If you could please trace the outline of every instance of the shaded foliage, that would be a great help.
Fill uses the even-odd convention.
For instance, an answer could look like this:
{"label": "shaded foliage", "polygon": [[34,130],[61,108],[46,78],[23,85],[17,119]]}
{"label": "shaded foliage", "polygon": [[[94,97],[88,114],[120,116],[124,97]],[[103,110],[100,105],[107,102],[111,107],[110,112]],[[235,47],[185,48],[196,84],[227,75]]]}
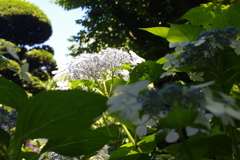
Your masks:
{"label": "shaded foliage", "polygon": [[82,19],[77,20],[76,23],[85,27],[85,29],[79,31],[76,36],[71,37],[71,41],[79,41],[79,48],[77,49],[73,46],[71,47],[72,51],[71,55],[76,55],[84,51],[91,52],[96,52],[103,48],[110,47],[116,48],[121,47],[135,51],[139,55],[148,60],[156,60],[166,54],[170,49],[166,49],[168,45],[163,39],[147,33],[139,28],[146,28],[154,26],[169,26],[168,22],[174,23],[179,17],[179,15],[183,15],[188,9],[199,6],[202,2],[207,4],[208,0],[199,0],[195,1],[183,0],[176,1],[170,0],[161,1],[157,0],[147,0],[142,1],[136,0],[102,0],[104,1],[86,0],[79,1],[75,0],[56,0],[55,3],[60,5],[67,9],[71,9],[81,7],[82,9],[86,9],[86,16]]}

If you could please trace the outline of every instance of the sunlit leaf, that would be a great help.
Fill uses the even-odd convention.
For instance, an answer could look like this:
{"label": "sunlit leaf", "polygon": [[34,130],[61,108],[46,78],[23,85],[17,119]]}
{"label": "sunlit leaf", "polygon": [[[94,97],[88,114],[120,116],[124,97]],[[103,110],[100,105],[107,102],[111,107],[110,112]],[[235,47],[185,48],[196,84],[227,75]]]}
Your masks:
{"label": "sunlit leaf", "polygon": [[141,28],[139,29],[145,30],[153,34],[154,34],[163,38],[167,38],[167,33],[168,35],[169,28],[165,27],[154,27],[150,28]]}
{"label": "sunlit leaf", "polygon": [[187,40],[191,41],[191,42],[196,40],[196,38],[201,32],[205,31],[202,27],[194,25],[184,24],[180,25],[176,24],[170,24],[171,26],[166,39],[170,42],[181,42],[185,40]]}

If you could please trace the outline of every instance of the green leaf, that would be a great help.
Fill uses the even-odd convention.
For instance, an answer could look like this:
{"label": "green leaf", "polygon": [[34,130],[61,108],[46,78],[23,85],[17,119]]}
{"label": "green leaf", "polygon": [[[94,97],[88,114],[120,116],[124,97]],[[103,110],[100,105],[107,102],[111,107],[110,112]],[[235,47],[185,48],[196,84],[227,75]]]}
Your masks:
{"label": "green leaf", "polygon": [[146,61],[136,66],[130,74],[129,83],[130,84],[134,83],[141,80],[150,80],[152,82],[159,78],[162,73],[162,65],[159,64],[153,61]]}
{"label": "green leaf", "polygon": [[15,140],[18,141],[24,140],[28,138],[62,138],[70,135],[74,135],[91,126],[94,121],[94,119],[98,117],[107,109],[106,104],[107,98],[95,93],[91,93],[79,90],[67,90],[63,91],[57,90],[59,91],[51,91],[43,92],[33,97],[26,105],[23,111],[19,113],[18,117],[17,128],[15,135]]}
{"label": "green leaf", "polygon": [[183,109],[178,106],[174,106],[171,112],[165,117],[161,120],[161,125],[167,128],[182,129],[187,126],[192,124],[196,118],[197,114],[198,114],[197,111],[191,110],[189,110]]}
{"label": "green leaf", "polygon": [[0,77],[0,103],[16,109],[18,110],[18,111],[24,107],[23,105],[26,104],[27,99],[28,100],[26,92],[19,86],[16,84],[2,77]]}
{"label": "green leaf", "polygon": [[114,138],[118,137],[120,133],[118,132],[120,132],[119,129],[120,126],[116,125],[109,125],[111,126],[106,127],[108,126],[97,128],[96,131],[101,135],[103,135],[111,137],[116,137]]}
{"label": "green leaf", "polygon": [[[203,138],[195,141],[193,141],[187,144],[189,149],[190,149],[191,152],[194,157],[199,158],[195,160],[202,159],[201,157],[203,157],[203,155],[209,151],[209,148],[208,143],[206,139]],[[188,153],[184,147],[182,146],[180,146],[179,149],[180,153],[185,155],[187,158]]]}
{"label": "green leaf", "polygon": [[212,25],[212,29],[217,28],[223,29],[229,26],[233,26],[237,28],[240,28],[240,22],[239,24],[240,14],[240,3],[238,2],[239,3],[234,3],[236,4],[230,6],[227,10],[223,11],[220,13],[216,14],[216,16],[214,20]]}
{"label": "green leaf", "polygon": [[6,146],[7,149],[8,147],[9,146],[11,137],[10,136],[7,132],[0,127],[0,144],[4,144],[2,145]]}
{"label": "green leaf", "polygon": [[134,150],[136,150],[135,147],[132,151],[131,148],[127,148],[125,147],[123,148],[119,148],[112,153],[109,159],[110,160],[149,160],[151,159],[150,156],[149,156],[146,154],[142,154]]}
{"label": "green leaf", "polygon": [[94,130],[88,129],[86,130],[81,132],[75,135],[70,135],[65,138],[57,139],[49,139],[47,143],[44,147],[41,152],[42,153],[49,151],[53,151],[59,154],[66,156],[78,156],[90,154],[99,150],[106,144],[111,140],[113,140],[113,138],[109,136],[107,136],[98,131],[98,129]]}
{"label": "green leaf", "polygon": [[115,114],[111,115],[119,122],[124,125],[130,130],[134,133],[135,133],[137,126],[132,124],[131,122],[127,121],[122,122],[119,118],[118,115],[113,115]]}
{"label": "green leaf", "polygon": [[126,81],[121,78],[114,78],[112,79],[111,79],[107,81],[106,82],[107,92],[108,90],[109,95],[111,95],[113,90],[119,85],[121,84],[124,85],[128,82]]}
{"label": "green leaf", "polygon": [[165,130],[161,132],[156,134],[155,137],[155,144],[157,144],[157,147],[160,149],[164,149],[169,143],[168,144],[165,140],[166,135],[167,137],[168,132]]}
{"label": "green leaf", "polygon": [[[203,160],[205,159],[201,157],[209,150],[208,144],[205,139],[202,139],[192,142],[186,144],[191,153],[196,160]],[[189,159],[189,157],[188,153],[185,148],[183,143],[178,143],[176,144],[171,145],[167,147],[166,148],[167,152],[173,156],[180,160],[184,160]]]}
{"label": "green leaf", "polygon": [[71,88],[75,89],[79,87],[82,88],[84,86],[88,87],[88,91],[91,91],[95,86],[96,88],[96,83],[92,82],[94,81],[84,79],[82,80],[72,80],[71,83]]}
{"label": "green leaf", "polygon": [[214,59],[216,61],[217,67],[213,68],[210,68],[209,66],[208,70],[205,71],[204,76],[204,80],[206,81],[210,81],[214,80],[215,82],[213,85],[209,86],[209,88],[223,92],[226,94],[229,94],[232,88],[234,83],[240,78],[240,70],[239,72],[240,67],[239,63],[240,59],[240,56],[235,53],[234,52],[232,49],[228,48],[226,48],[224,53],[220,54],[219,56]]}
{"label": "green leaf", "polygon": [[174,157],[178,155],[179,153],[180,155],[179,150],[179,146],[181,146],[181,144],[179,143],[175,143],[177,144],[168,145],[170,146],[166,147],[167,153],[168,153]]}
{"label": "green leaf", "polygon": [[21,159],[30,160],[38,160],[41,155],[37,153],[33,152],[20,152],[20,154],[18,158],[18,159],[23,160]]}
{"label": "green leaf", "polygon": [[167,40],[170,42],[181,42],[185,40],[187,40],[191,41],[191,42],[196,40],[196,37],[202,32],[206,30],[202,28],[202,27],[194,25],[186,24],[179,25],[175,24],[170,24],[171,26],[167,36]]}
{"label": "green leaf", "polygon": [[151,28],[139,28],[139,29],[147,31],[155,35],[165,38],[167,38],[167,33],[168,35],[169,28],[165,27],[153,27]]}
{"label": "green leaf", "polygon": [[226,135],[221,134],[219,135],[215,135],[208,138],[206,138],[206,142],[208,143],[209,149],[207,153],[206,152],[205,156],[227,156],[231,157],[232,155],[232,141],[230,137]]}
{"label": "green leaf", "polygon": [[155,147],[155,140],[154,142],[155,138],[155,134],[151,134],[153,135],[146,136],[144,137],[137,143],[139,147],[140,147],[143,152],[143,153],[150,154],[152,152]]}
{"label": "green leaf", "polygon": [[214,12],[213,14],[212,9],[214,5],[214,4],[210,6],[206,8],[207,7],[199,7],[193,8],[186,12],[180,19],[186,19],[190,21],[192,25],[196,25],[199,26],[204,25],[208,25],[212,23],[215,17]]}

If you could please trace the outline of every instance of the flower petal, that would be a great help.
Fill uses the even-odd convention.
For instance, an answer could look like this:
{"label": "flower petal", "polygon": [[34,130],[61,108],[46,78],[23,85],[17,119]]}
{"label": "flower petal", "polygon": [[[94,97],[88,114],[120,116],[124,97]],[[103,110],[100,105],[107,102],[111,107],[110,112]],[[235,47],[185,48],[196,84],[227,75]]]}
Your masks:
{"label": "flower petal", "polygon": [[170,61],[166,61],[168,62],[164,63],[163,68],[167,69],[167,67],[168,69],[171,65]]}
{"label": "flower petal", "polygon": [[148,126],[152,126],[156,125],[156,122],[152,120],[150,120],[146,122],[145,125]]}
{"label": "flower petal", "polygon": [[191,136],[196,134],[199,130],[200,129],[189,127],[187,125],[186,130],[186,132],[187,136]]}
{"label": "flower petal", "polygon": [[176,142],[179,138],[179,134],[176,132],[172,130],[172,131],[169,132],[165,139],[167,141],[165,142],[171,143]]}
{"label": "flower petal", "polygon": [[147,129],[146,126],[143,125],[139,125],[136,130],[136,134],[139,136],[142,136],[147,133]]}
{"label": "flower petal", "polygon": [[179,42],[172,42],[170,43],[169,44],[169,48],[173,48],[178,46],[179,44]]}
{"label": "flower petal", "polygon": [[180,45],[185,46],[189,44],[191,42],[189,40],[185,40],[181,42]]}

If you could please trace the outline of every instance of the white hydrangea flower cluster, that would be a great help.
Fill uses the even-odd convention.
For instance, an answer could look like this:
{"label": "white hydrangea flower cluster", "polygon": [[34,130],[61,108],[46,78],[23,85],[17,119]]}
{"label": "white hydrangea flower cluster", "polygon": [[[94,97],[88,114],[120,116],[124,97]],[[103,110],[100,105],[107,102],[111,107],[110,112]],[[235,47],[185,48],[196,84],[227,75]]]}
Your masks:
{"label": "white hydrangea flower cluster", "polygon": [[107,160],[111,157],[110,156],[108,153],[108,146],[107,145],[103,145],[105,146],[100,150],[98,152],[95,156],[91,157],[90,160]]}
{"label": "white hydrangea flower cluster", "polygon": [[130,51],[129,53],[120,49],[115,49],[109,48],[102,50],[97,54],[83,53],[69,60],[64,66],[60,66],[58,71],[54,71],[53,74],[56,74],[54,79],[57,79],[65,75],[68,79],[73,80],[79,80],[86,79],[91,80],[95,82],[102,80],[106,81],[114,77],[118,77],[120,75],[124,76],[123,77],[125,81],[126,79],[127,81],[129,72],[127,70],[115,69],[126,64],[128,64],[134,66],[145,61],[145,60],[134,53],[134,52]]}

